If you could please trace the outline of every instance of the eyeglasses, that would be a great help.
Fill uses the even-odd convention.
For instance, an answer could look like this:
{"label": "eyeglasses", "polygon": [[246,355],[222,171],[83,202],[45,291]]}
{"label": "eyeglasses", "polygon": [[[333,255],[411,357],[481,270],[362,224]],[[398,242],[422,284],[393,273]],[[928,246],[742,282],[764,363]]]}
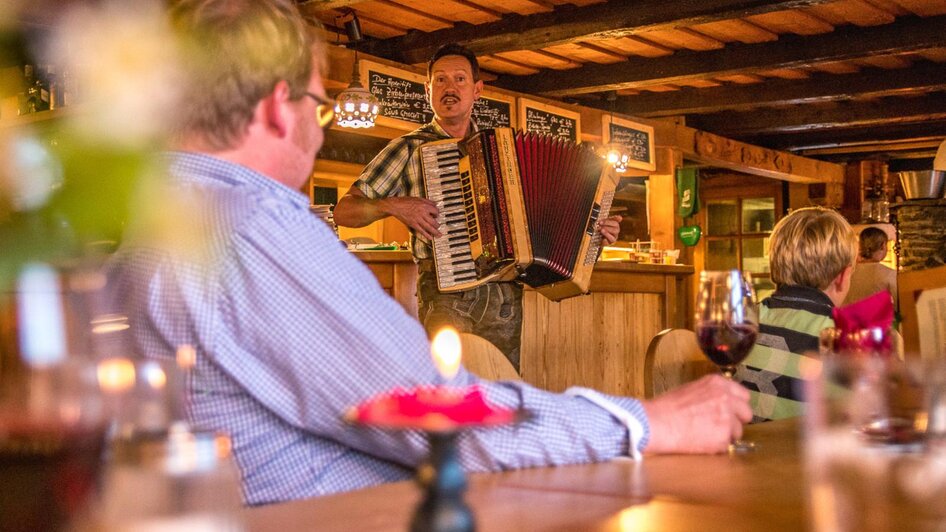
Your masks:
{"label": "eyeglasses", "polygon": [[320,127],[324,128],[328,126],[334,118],[335,114],[334,107],[334,102],[330,102],[315,94],[310,92],[306,92],[305,95],[313,99],[317,103],[316,116]]}

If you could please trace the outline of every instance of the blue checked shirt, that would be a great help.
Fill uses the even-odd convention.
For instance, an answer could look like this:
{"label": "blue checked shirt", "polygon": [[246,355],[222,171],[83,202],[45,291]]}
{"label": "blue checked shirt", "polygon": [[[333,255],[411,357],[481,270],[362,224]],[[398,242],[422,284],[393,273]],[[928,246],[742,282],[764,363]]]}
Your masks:
{"label": "blue checked shirt", "polygon": [[[129,315],[136,350],[151,358],[173,358],[178,346],[191,345],[197,350],[196,364],[185,379],[189,420],[199,429],[223,430],[230,434],[247,504],[261,504],[340,492],[408,478],[427,450],[423,435],[408,431],[388,431],[345,424],[342,417],[347,408],[382,392],[438,382],[423,327],[382,290],[369,269],[343,248],[330,228],[309,212],[305,196],[247,168],[199,154],[170,153],[170,172],[184,206],[173,215],[187,218],[188,231],[203,235],[197,246],[186,246],[176,234],[153,239],[143,227],[133,228],[107,268],[114,301]],[[641,403],[629,398],[609,397],[611,413],[585,397],[549,393],[520,382],[484,382],[461,368],[455,385],[481,384],[490,402],[535,413],[534,418],[516,425],[464,432],[460,439],[462,464],[468,471],[494,471],[523,467],[601,461],[645,448],[649,429]]]}

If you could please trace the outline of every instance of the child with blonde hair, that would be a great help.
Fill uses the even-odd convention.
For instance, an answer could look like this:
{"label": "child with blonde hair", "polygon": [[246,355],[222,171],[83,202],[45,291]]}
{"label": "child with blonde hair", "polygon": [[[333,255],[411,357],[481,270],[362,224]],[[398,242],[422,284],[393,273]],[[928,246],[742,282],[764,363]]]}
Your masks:
{"label": "child with blonde hair", "polygon": [[761,303],[759,313],[760,328],[757,343],[737,372],[736,379],[750,390],[753,413],[756,420],[768,420],[796,416],[802,413],[799,364],[805,357],[817,356],[820,332],[825,328],[834,326],[832,309],[843,302],[848,291],[857,253],[857,239],[849,223],[836,211],[819,207],[794,210],[776,224],[769,242],[769,254],[771,277],[778,289]]}

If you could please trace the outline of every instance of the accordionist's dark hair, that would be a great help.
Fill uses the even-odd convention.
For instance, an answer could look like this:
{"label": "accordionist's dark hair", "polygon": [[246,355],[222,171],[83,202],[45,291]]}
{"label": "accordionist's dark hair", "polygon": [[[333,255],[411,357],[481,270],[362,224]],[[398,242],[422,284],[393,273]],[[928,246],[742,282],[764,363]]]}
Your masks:
{"label": "accordionist's dark hair", "polygon": [[467,59],[471,66],[471,71],[474,81],[479,81],[479,67],[477,59],[474,53],[465,47],[455,43],[450,43],[442,46],[434,53],[428,62],[427,69],[428,81],[431,77],[434,63],[441,58],[447,56],[460,56]]}

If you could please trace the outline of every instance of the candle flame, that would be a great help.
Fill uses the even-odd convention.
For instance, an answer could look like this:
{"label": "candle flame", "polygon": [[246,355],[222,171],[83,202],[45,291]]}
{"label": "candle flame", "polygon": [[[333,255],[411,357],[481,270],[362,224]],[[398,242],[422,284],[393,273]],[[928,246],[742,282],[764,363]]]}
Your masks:
{"label": "candle flame", "polygon": [[133,362],[127,359],[121,358],[113,358],[100,361],[97,368],[97,377],[101,388],[107,392],[118,393],[127,391],[134,385],[136,377],[136,371]]}
{"label": "candle flame", "polygon": [[444,379],[449,380],[456,376],[460,366],[462,349],[458,332],[453,327],[446,327],[438,331],[434,337],[431,349],[434,362],[439,372]]}

